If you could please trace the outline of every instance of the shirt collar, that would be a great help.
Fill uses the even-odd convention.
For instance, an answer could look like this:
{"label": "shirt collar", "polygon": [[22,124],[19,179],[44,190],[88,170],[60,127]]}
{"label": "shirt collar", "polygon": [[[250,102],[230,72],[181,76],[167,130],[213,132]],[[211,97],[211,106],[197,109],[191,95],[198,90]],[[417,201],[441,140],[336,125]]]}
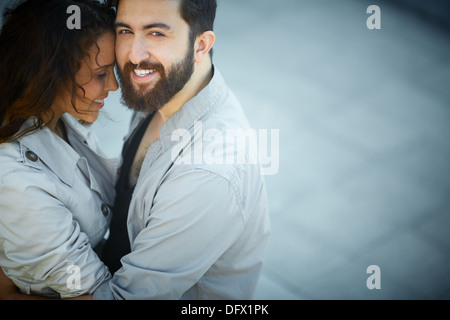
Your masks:
{"label": "shirt collar", "polygon": [[163,151],[168,149],[178,141],[171,141],[172,133],[178,129],[185,129],[189,131],[193,128],[194,124],[200,120],[217,105],[217,102],[222,100],[227,93],[227,87],[223,78],[219,70],[217,68],[213,69],[214,74],[210,82],[203,90],[190,100],[181,108],[168,120],[163,125],[160,130],[160,139]]}

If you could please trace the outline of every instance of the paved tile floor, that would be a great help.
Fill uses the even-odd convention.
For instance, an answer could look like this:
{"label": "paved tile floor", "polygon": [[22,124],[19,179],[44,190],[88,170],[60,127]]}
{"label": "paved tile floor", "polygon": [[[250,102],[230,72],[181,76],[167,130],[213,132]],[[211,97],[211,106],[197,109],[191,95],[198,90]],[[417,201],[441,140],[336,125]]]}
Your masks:
{"label": "paved tile floor", "polygon": [[[450,89],[450,33],[401,6],[393,6],[390,1],[335,0],[284,0],[276,2],[265,0],[220,0],[216,28],[215,62],[241,101],[254,127],[261,129],[280,129],[279,174],[266,177],[271,205],[272,235],[266,263],[254,299],[292,300],[331,299],[450,299]],[[120,150],[120,143],[112,143],[114,135],[120,136],[126,128],[127,112],[117,104],[119,93],[111,97],[109,115],[115,122],[100,120],[97,128],[100,137],[112,154]],[[377,3],[381,10],[381,30],[368,30],[366,7]],[[367,268],[372,265],[379,266],[381,289],[368,290],[366,283],[368,278]]]}
{"label": "paved tile floor", "polygon": [[[216,29],[215,63],[240,99],[255,129],[280,129],[279,173],[266,177],[271,205],[272,236],[265,266],[254,299],[294,300],[329,299],[450,299],[450,89],[450,32],[401,6],[393,6],[391,1],[335,0],[218,0],[219,5]],[[109,99],[104,117],[97,122],[96,130],[108,153],[115,156],[120,152],[121,139],[128,125],[129,112],[119,105],[120,93],[114,93]],[[368,30],[366,9],[372,3],[381,7],[381,30]],[[368,277],[367,268],[372,265],[379,266],[381,289],[369,290],[366,285]]]}

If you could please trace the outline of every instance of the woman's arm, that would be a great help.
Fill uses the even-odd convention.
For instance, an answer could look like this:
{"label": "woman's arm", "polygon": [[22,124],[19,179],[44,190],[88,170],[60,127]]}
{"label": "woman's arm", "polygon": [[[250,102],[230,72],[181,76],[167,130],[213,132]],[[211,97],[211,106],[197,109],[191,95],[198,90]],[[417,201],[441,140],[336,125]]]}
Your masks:
{"label": "woman's arm", "polygon": [[55,299],[39,296],[32,296],[21,294],[19,290],[15,285],[4,273],[1,267],[0,269],[0,300],[53,300]]}
{"label": "woman's arm", "polygon": [[26,175],[13,173],[1,181],[0,186],[0,239],[0,264],[7,275],[18,286],[22,292],[29,294],[37,293],[51,297],[58,296],[65,298],[70,298],[93,293],[96,288],[111,278],[108,268],[101,261],[91,247],[87,236],[80,230],[80,226],[73,218],[72,214],[56,196],[57,191],[52,189],[52,183],[44,174],[30,173]]}
{"label": "woman's arm", "polygon": [[[0,300],[62,300],[60,299],[51,298],[35,295],[29,295],[21,294],[19,290],[11,280],[6,276],[0,267]],[[90,300],[94,299],[92,295],[86,295],[73,298],[64,299],[63,300]]]}

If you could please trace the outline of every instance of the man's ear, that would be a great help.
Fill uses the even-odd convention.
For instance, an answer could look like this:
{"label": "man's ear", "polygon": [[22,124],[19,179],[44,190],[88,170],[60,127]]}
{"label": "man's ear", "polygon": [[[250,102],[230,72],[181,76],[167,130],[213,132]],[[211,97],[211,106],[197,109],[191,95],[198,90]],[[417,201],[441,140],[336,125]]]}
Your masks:
{"label": "man's ear", "polygon": [[213,31],[206,31],[197,37],[195,47],[195,54],[194,61],[197,63],[201,63],[209,53],[214,44],[215,40],[215,35]]}

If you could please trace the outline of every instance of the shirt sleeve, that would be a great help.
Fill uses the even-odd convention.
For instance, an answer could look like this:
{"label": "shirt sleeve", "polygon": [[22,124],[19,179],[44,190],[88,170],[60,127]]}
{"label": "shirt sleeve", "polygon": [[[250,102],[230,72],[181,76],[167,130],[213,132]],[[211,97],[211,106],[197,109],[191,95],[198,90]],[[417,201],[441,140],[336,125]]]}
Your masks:
{"label": "shirt sleeve", "polygon": [[11,278],[23,293],[67,298],[91,293],[104,282],[111,278],[109,271],[91,248],[87,235],[81,232],[79,224],[74,220],[71,213],[58,198],[56,186],[49,178],[42,174],[33,172],[15,173],[10,174],[0,182],[0,265],[7,276]]}
{"label": "shirt sleeve", "polygon": [[178,299],[199,280],[236,240],[242,232],[244,223],[233,186],[228,180],[214,173],[204,170],[192,170],[165,181],[161,186],[154,199],[145,199],[143,204],[149,208],[142,213],[133,212],[129,214],[142,216],[145,224],[132,245],[132,252],[122,259],[122,268],[116,272],[109,284],[105,284],[95,292],[94,299]]}

